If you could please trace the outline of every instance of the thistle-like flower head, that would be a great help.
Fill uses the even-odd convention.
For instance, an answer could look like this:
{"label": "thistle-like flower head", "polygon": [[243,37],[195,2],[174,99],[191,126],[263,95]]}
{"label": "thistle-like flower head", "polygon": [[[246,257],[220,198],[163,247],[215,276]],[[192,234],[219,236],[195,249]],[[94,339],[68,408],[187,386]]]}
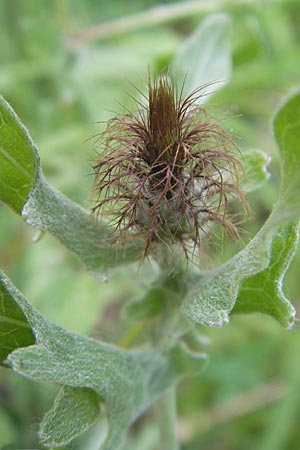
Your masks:
{"label": "thistle-like flower head", "polygon": [[201,87],[185,98],[177,91],[173,81],[166,77],[161,77],[152,81],[149,77],[148,94],[146,103],[137,102],[139,111],[114,118],[108,122],[107,127],[100,137],[101,149],[98,160],[95,165],[98,200],[94,210],[111,218],[120,238],[138,236],[144,239],[143,258],[158,242],[170,248],[179,243],[188,258],[190,258],[190,249],[200,248],[204,237],[214,223],[218,224],[224,229],[236,233],[236,228],[227,210],[227,204],[230,197],[237,197],[243,204],[244,198],[238,187],[238,170],[237,149],[229,135],[199,102],[203,91]]}

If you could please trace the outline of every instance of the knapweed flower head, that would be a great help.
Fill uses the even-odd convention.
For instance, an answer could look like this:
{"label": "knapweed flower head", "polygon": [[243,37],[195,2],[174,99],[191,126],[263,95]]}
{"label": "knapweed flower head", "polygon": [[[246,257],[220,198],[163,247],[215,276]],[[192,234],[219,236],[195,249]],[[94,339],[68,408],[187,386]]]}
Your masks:
{"label": "knapweed flower head", "polygon": [[188,258],[198,249],[214,224],[219,224],[224,230],[236,233],[237,229],[227,208],[228,200],[234,196],[244,203],[244,198],[238,187],[238,152],[234,143],[219,121],[210,116],[200,102],[204,89],[200,87],[184,99],[171,79],[165,75],[153,80],[149,76],[148,93],[141,102],[137,101],[137,112],[124,114],[109,121],[105,130],[100,136],[100,152],[95,166],[98,200],[94,210],[110,217],[117,231],[118,238],[131,238],[139,236],[144,240],[143,258],[158,244],[171,248],[179,244]]}

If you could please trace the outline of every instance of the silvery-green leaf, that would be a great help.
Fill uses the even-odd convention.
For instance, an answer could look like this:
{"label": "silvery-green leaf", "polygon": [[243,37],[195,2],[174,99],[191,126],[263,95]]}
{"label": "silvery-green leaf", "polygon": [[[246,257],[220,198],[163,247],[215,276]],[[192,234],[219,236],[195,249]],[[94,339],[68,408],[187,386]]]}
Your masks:
{"label": "silvery-green leaf", "polygon": [[70,250],[76,254],[85,265],[88,270],[96,275],[105,269],[137,260],[143,247],[139,246],[139,242],[124,246],[117,244],[113,245],[113,241],[114,235],[112,229],[106,224],[97,220],[90,213],[73,202],[47,182],[40,171],[39,171],[35,184],[22,210],[22,215],[28,224],[38,230],[47,231],[53,235],[64,245]]}
{"label": "silvery-green leaf", "polygon": [[52,446],[59,442],[61,446],[67,444],[76,437],[80,435],[94,424],[100,413],[100,406],[99,408],[100,398],[92,389],[73,388],[65,386],[61,390],[56,398],[52,407],[43,420],[40,426],[39,436],[42,443],[46,446]]}
{"label": "silvery-green leaf", "polygon": [[[201,353],[192,352],[185,344],[179,342],[162,353],[150,350],[127,351],[112,345],[70,332],[45,320],[28,302],[3,273],[1,273],[1,284],[6,293],[3,302],[13,302],[22,313],[34,337],[35,345],[26,340],[27,346],[13,351],[7,358],[12,370],[35,381],[53,383],[71,388],[58,399],[43,423],[41,431],[41,439],[49,446],[59,446],[75,438],[76,432],[69,418],[74,412],[67,410],[77,404],[81,415],[81,424],[77,431],[83,432],[93,424],[97,415],[97,399],[104,402],[107,410],[109,426],[107,437],[103,445],[104,450],[115,450],[120,447],[125,433],[130,424],[157,399],[168,388],[173,385],[184,375],[195,375],[203,369],[207,357]],[[58,419],[62,421],[59,428],[54,426]]]}
{"label": "silvery-green leaf", "polygon": [[243,282],[233,312],[242,313],[261,312],[274,317],[283,325],[288,328],[293,325],[296,311],[284,294],[283,289],[283,284],[285,275],[298,247],[299,239],[299,228],[298,224],[286,224],[275,236],[272,243],[270,263],[266,269]]}
{"label": "silvery-green leaf", "polygon": [[38,151],[28,132],[8,103],[0,96],[0,200],[22,215],[28,224],[39,230],[46,231],[52,234],[80,258],[88,270],[96,275],[100,274],[106,269],[137,260],[143,248],[139,240],[125,246],[118,243],[113,243],[114,235],[112,229],[105,223],[98,221],[87,211],[69,199],[46,181],[41,170]]}
{"label": "silvery-green leaf", "polygon": [[[269,218],[261,229],[248,245],[228,261],[219,267],[203,275],[188,292],[182,304],[183,311],[190,318],[198,322],[213,326],[220,326],[229,321],[229,315],[234,307],[239,295],[239,291],[245,281],[246,288],[254,282],[251,278],[266,270],[261,276],[269,281],[266,287],[265,295],[261,295],[261,303],[258,305],[255,299],[258,311],[267,311],[282,323],[289,327],[293,325],[295,317],[295,309],[276,286],[271,287],[271,283],[269,277],[272,270],[273,284],[277,284],[279,279],[281,285],[288,266],[295,252],[298,240],[298,227],[291,225],[289,229],[286,224],[300,217],[300,176],[300,129],[299,125],[300,107],[300,92],[296,92],[285,101],[277,112],[274,119],[274,133],[279,146],[282,166],[281,187],[279,198]],[[271,306],[269,297],[274,294],[276,290],[276,298]],[[245,292],[242,291],[241,304],[245,304]],[[288,240],[283,237],[290,233]],[[278,262],[273,266],[274,261]]]}

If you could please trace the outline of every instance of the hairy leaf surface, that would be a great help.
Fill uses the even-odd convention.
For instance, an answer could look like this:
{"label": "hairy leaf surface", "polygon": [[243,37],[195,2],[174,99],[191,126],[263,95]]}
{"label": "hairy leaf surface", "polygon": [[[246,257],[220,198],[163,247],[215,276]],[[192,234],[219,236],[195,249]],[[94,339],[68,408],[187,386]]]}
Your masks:
{"label": "hairy leaf surface", "polygon": [[28,132],[10,106],[4,99],[0,96],[0,201],[5,203],[23,216],[28,224],[40,230],[47,231],[51,233],[80,258],[89,271],[99,274],[105,269],[136,260],[142,249],[138,241],[124,248],[119,244],[111,245],[114,237],[112,230],[104,222],[99,222],[88,212],[59,192],[46,181],[41,171],[38,151]]}
{"label": "hairy leaf surface", "polygon": [[108,225],[95,219],[91,214],[69,199],[49,184],[45,179],[41,173],[39,173],[34,187],[31,192],[27,201],[22,210],[22,214],[28,224],[39,230],[47,231],[53,235],[64,245],[70,250],[76,254],[85,265],[88,270],[96,275],[103,270],[125,263],[134,261],[138,258],[142,247],[139,247],[139,242],[124,247],[117,244],[113,245],[113,231]]}
{"label": "hairy leaf surface", "polygon": [[[300,212],[300,198],[299,194],[300,184],[300,128],[299,124],[300,110],[300,93],[296,92],[288,98],[278,111],[274,119],[274,133],[279,146],[282,165],[281,188],[279,198],[269,218],[258,233],[245,248],[224,264],[208,273],[203,274],[202,278],[190,289],[183,302],[182,307],[186,315],[195,321],[212,326],[220,326],[229,321],[229,316],[239,296],[240,288],[245,281],[245,289],[256,281],[251,278],[264,271],[268,271],[260,276],[268,278],[273,269],[273,287],[271,280],[265,286],[265,295],[260,297],[261,303],[254,299],[256,306],[250,309],[269,313],[282,323],[289,327],[294,323],[295,310],[282,293],[281,287],[286,270],[294,254],[298,239],[298,227],[285,228],[285,224],[299,218]],[[247,297],[242,289],[239,305],[240,310],[247,309]],[[280,280],[280,287],[278,290],[278,280]],[[288,238],[283,244],[284,237]]]}
{"label": "hairy leaf surface", "polygon": [[[119,447],[128,426],[168,388],[178,381],[183,375],[200,373],[206,361],[205,355],[192,352],[184,343],[178,343],[163,354],[152,351],[125,351],[113,345],[75,334],[48,322],[32,307],[24,297],[12,284],[5,275],[1,273],[1,284],[7,294],[3,299],[3,303],[14,303],[16,308],[21,311],[34,337],[35,345],[29,345],[33,342],[27,339],[26,343],[27,347],[14,350],[7,358],[14,371],[35,381],[53,383],[75,389],[66,391],[61,394],[44,420],[41,430],[41,440],[48,446],[58,446],[70,441],[78,434],[89,428],[94,422],[98,413],[98,409],[95,394],[98,398],[98,402],[104,401],[108,412],[109,430],[103,449],[108,450],[115,450]],[[76,430],[70,418],[74,413],[68,409],[77,405],[78,420],[82,425]],[[61,420],[59,427],[54,425]]]}
{"label": "hairy leaf surface", "polygon": [[233,312],[240,312],[244,313],[259,312],[265,313],[270,315],[277,319],[281,324],[288,328],[294,323],[295,317],[295,310],[283,293],[283,283],[286,272],[294,256],[298,246],[299,236],[299,228],[298,224],[286,224],[275,236],[272,243],[271,256],[268,268],[243,282]]}
{"label": "hairy leaf surface", "polygon": [[44,445],[49,446],[59,443],[62,445],[68,444],[70,440],[75,438],[91,427],[97,419],[100,413],[99,405],[100,401],[99,397],[92,389],[73,388],[64,386],[61,390],[56,398],[52,407],[43,420],[40,427],[40,438]]}

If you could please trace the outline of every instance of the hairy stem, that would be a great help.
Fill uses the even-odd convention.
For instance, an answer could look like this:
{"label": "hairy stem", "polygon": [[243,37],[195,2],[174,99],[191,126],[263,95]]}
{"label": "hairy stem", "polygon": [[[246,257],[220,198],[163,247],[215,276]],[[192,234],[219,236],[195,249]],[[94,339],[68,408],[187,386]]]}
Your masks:
{"label": "hairy stem", "polygon": [[158,412],[157,416],[159,424],[160,434],[160,450],[179,450],[179,447],[177,443],[176,426],[176,386],[175,386],[168,389],[163,395],[158,403],[157,408]]}

